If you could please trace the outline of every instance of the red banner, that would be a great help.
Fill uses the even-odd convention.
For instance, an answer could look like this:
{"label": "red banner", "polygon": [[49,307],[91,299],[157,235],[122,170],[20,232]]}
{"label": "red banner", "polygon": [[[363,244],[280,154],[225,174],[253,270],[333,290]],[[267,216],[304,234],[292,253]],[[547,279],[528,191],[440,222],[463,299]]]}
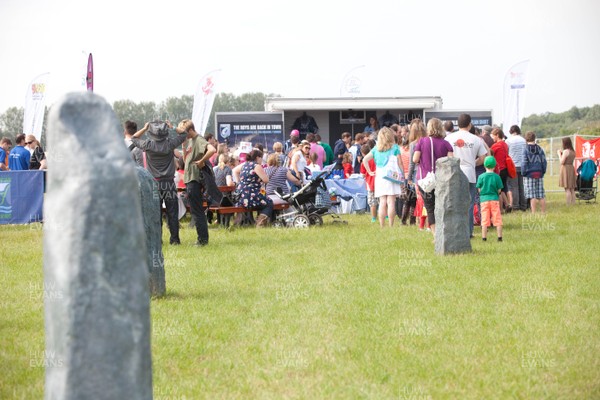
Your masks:
{"label": "red banner", "polygon": [[[589,158],[593,160],[597,163],[600,158],[600,137],[597,137],[588,139],[575,135],[575,143],[576,159],[574,165],[576,169],[579,167],[584,160]],[[600,170],[597,172],[600,173]]]}
{"label": "red banner", "polygon": [[600,137],[585,139],[579,136],[575,136],[575,143],[576,157],[579,159],[585,159],[590,158],[596,161],[600,156]]}

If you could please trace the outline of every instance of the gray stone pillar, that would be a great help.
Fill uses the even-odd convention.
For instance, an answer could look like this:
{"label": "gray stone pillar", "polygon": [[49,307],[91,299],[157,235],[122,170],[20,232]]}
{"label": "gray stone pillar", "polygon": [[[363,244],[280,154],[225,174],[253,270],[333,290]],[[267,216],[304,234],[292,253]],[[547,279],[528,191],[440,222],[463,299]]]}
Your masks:
{"label": "gray stone pillar", "polygon": [[45,399],[152,399],[152,383],[150,333],[150,301],[144,231],[135,169],[122,139],[122,128],[109,104],[97,95],[82,92],[66,95],[51,108],[48,129],[48,147],[55,156],[49,162],[44,214],[52,221],[61,221],[60,230],[44,227],[44,284],[61,294],[55,300],[45,299],[46,354],[56,359],[46,364]]}
{"label": "gray stone pillar", "polygon": [[140,166],[136,167],[141,204],[143,223],[145,232],[147,255],[147,261],[150,275],[149,286],[151,296],[158,297],[164,296],[166,291],[164,260],[162,249],[162,239],[161,218],[160,199],[156,182],[150,173]]}
{"label": "gray stone pillar", "polygon": [[442,255],[447,254],[471,252],[470,233],[468,215],[468,211],[470,203],[469,181],[460,168],[460,159],[453,157],[444,157],[437,160],[436,167],[435,210],[435,252]]}

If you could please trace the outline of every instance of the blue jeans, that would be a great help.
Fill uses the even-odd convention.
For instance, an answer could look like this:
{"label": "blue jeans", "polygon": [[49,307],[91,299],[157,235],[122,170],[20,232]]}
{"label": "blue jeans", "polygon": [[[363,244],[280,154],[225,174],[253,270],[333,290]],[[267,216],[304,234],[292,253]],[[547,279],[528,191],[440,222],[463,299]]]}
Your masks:
{"label": "blue jeans", "polygon": [[476,183],[469,183],[469,190],[471,198],[470,202],[469,211],[469,220],[470,236],[474,235],[473,234],[474,224],[474,206],[477,192]]}

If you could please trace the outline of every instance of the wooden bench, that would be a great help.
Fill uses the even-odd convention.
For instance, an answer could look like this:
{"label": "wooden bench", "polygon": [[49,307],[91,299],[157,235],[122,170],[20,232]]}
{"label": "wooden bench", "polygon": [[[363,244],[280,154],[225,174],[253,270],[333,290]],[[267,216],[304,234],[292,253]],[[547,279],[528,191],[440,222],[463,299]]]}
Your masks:
{"label": "wooden bench", "polygon": [[[244,207],[236,206],[220,207],[222,206],[209,206],[208,209],[209,210],[216,213],[219,218],[219,223],[226,227],[229,227],[231,218],[231,216],[238,213],[242,213],[242,218],[241,225],[254,225],[255,221],[253,216],[253,212],[258,210],[253,208],[249,209]],[[289,204],[273,204],[273,211],[281,211],[289,208]]]}
{"label": "wooden bench", "polygon": [[[244,207],[234,206],[222,206],[210,205],[204,202],[204,208],[209,211],[213,212],[217,214],[219,223],[225,227],[229,227],[232,215],[239,213],[243,213],[242,225],[254,225],[255,223],[253,213],[257,209],[248,209]],[[236,186],[218,186],[219,191],[225,194],[231,193],[236,190]],[[274,204],[273,209],[276,211],[281,211],[289,208],[289,204]],[[179,192],[186,189],[178,188]],[[186,206],[187,210],[190,211],[189,206]]]}

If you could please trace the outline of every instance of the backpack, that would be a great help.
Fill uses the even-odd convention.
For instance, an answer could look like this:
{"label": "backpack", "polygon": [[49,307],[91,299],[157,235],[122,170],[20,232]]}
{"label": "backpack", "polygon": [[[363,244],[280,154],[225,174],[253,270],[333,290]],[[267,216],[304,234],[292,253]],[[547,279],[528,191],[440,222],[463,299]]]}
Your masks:
{"label": "backpack", "polygon": [[507,155],[506,161],[508,176],[512,179],[516,178],[517,176],[516,166],[515,166],[514,162],[511,157]]}

